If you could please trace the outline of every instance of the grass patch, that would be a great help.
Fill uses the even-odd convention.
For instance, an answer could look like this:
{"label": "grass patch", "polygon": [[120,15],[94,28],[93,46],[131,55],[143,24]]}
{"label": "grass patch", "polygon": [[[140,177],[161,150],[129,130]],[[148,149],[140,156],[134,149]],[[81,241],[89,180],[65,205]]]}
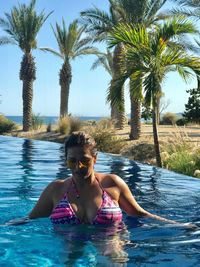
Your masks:
{"label": "grass patch", "polygon": [[57,131],[62,134],[67,134],[65,135],[69,134],[70,130],[70,120],[69,116],[63,116],[65,117],[61,117],[58,122],[58,127]]}
{"label": "grass patch", "polygon": [[70,117],[70,134],[75,131],[80,131],[82,127],[82,125],[83,125],[81,120],[78,118],[70,116],[69,119]]}
{"label": "grass patch", "polygon": [[75,117],[67,116],[63,116],[65,117],[61,117],[58,122],[58,127],[57,131],[62,134],[68,135],[75,131],[77,131],[81,130],[82,126],[82,124],[81,120]]}
{"label": "grass patch", "polygon": [[177,127],[177,131],[166,141],[162,143],[161,150],[162,151],[161,155],[163,163],[163,167],[183,174],[191,176],[195,176],[197,177],[199,176],[194,174],[196,173],[197,174],[200,167],[200,148],[198,143],[193,143],[189,141],[191,141],[186,132],[181,132]]}
{"label": "grass patch", "polygon": [[34,114],[33,112],[31,119],[31,130],[37,130],[41,129],[44,123],[44,119],[39,115],[41,114]]}

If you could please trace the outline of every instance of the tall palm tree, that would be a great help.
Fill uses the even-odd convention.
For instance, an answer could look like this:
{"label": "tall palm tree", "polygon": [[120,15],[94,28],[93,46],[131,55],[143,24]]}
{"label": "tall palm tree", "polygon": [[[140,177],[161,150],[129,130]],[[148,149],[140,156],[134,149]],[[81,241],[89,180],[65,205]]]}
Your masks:
{"label": "tall palm tree", "polygon": [[50,52],[56,56],[57,56],[63,60],[63,64],[59,74],[59,83],[61,87],[60,102],[60,118],[68,114],[68,103],[70,87],[71,82],[72,78],[71,61],[81,56],[91,54],[97,54],[98,50],[89,45],[91,39],[87,37],[83,39],[83,35],[85,27],[83,26],[79,27],[77,20],[73,21],[69,26],[67,30],[67,28],[64,20],[62,18],[62,27],[57,22],[55,29],[52,27],[53,32],[57,42],[59,50],[57,51],[51,48],[41,48],[41,50]]}
{"label": "tall palm tree", "polygon": [[[149,28],[154,28],[156,23],[161,20],[166,19],[169,15],[162,14],[160,10],[166,2],[166,0],[157,0],[159,1],[151,0],[138,1],[128,0],[116,0],[116,8],[115,8],[120,15],[121,19],[124,23],[132,23],[144,25]],[[134,91],[135,84],[134,80],[130,77],[130,81],[129,86],[131,92],[130,97],[131,108],[130,127],[130,133],[129,135],[130,139],[139,139],[141,132],[141,104],[143,100],[142,93],[142,83],[138,79],[137,84],[140,84],[140,92],[135,90]]]}
{"label": "tall palm tree", "polygon": [[0,44],[13,44],[17,45],[21,49],[24,54],[21,64],[20,75],[20,79],[22,80],[23,84],[22,96],[23,100],[23,131],[29,131],[31,124],[32,109],[33,91],[33,82],[36,78],[36,70],[34,58],[32,55],[32,50],[37,48],[37,41],[36,37],[40,29],[46,20],[52,12],[45,16],[44,11],[39,14],[36,13],[35,8],[36,0],[32,0],[28,6],[24,4],[19,4],[18,7],[14,6],[9,13],[5,13],[5,18],[0,18],[0,25],[3,29],[9,36],[1,37],[0,40]]}
{"label": "tall palm tree", "polygon": [[[109,0],[110,6],[108,13],[102,10],[97,8],[97,7],[85,10],[86,11],[81,12],[82,22],[86,27],[86,31],[92,36],[95,42],[100,42],[105,41],[106,43],[107,39],[108,33],[112,31],[112,28],[118,24],[120,20],[120,14],[115,10],[116,4],[116,0]],[[111,112],[111,117],[113,120],[116,128],[124,129],[125,119],[125,110],[124,91],[124,87],[122,86],[119,96],[120,98],[120,109],[114,105],[112,99],[110,100]],[[110,90],[114,90],[113,86],[114,82],[121,74],[121,69],[119,64],[121,55],[123,50],[122,44],[118,44],[114,49],[113,68],[113,75],[111,81],[111,85]]]}
{"label": "tall palm tree", "polygon": [[[145,97],[145,101],[148,106],[152,106],[153,110],[153,130],[154,144],[157,164],[160,168],[162,166],[157,129],[157,120],[156,116],[157,98],[162,92],[162,83],[166,77],[166,74],[171,71],[177,71],[185,81],[191,75],[191,71],[195,72],[198,78],[200,78],[200,59],[189,55],[185,51],[180,49],[180,46],[169,46],[170,41],[178,36],[185,33],[194,32],[195,28],[193,24],[183,18],[174,18],[157,27],[157,28],[153,36],[144,26],[138,25],[139,26],[122,24],[115,28],[110,37],[110,42],[111,46],[115,45],[122,42],[125,44],[126,48],[124,52],[124,55],[126,62],[123,75],[115,84],[116,89],[121,87],[125,80],[131,76],[135,82],[136,87],[135,89],[140,91],[140,83],[137,87],[137,80],[141,78]],[[117,103],[117,93],[112,96]]]}
{"label": "tall palm tree", "polygon": [[[159,1],[151,0],[138,1],[132,0],[109,0],[110,4],[110,12],[109,14],[97,8],[89,9],[80,13],[84,19],[87,26],[88,32],[93,33],[93,36],[95,36],[95,41],[99,41],[106,40],[109,33],[115,25],[116,26],[119,22],[134,23],[144,23],[148,26],[160,19],[162,19],[166,16],[157,13],[165,3],[167,0],[157,0]],[[132,94],[131,101],[131,128],[130,137],[133,139],[138,139],[140,135],[140,127],[141,129],[140,120],[141,116],[140,112],[141,98],[140,99],[141,94],[136,93],[136,95]],[[120,42],[116,47],[114,53],[114,75],[111,84],[110,91],[115,90],[114,85],[117,78],[121,75],[120,66],[119,62],[120,62],[121,55],[123,52],[123,46]],[[122,86],[119,96],[121,100],[120,103],[120,107],[117,108],[118,112],[121,116],[118,119],[120,128],[123,128],[124,122],[124,118],[122,115],[124,110],[124,90]],[[112,110],[116,108],[113,101],[110,97],[111,107],[111,114],[113,113]],[[134,82],[130,82],[130,87],[134,86]]]}

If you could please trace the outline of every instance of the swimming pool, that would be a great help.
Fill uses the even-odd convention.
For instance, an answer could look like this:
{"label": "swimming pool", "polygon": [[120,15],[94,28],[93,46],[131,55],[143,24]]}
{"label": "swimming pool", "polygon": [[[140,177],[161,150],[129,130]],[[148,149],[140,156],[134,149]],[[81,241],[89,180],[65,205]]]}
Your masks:
{"label": "swimming pool", "polygon": [[[54,229],[48,218],[35,220],[27,224],[15,226],[8,226],[4,224],[11,219],[25,216],[31,209],[37,200],[41,192],[50,181],[67,177],[70,173],[65,167],[63,146],[55,143],[46,142],[0,136],[0,225],[0,266],[36,266],[40,267],[47,266],[155,266],[200,266],[200,230],[189,230],[185,228],[172,226],[148,219],[136,220],[124,215],[124,224],[117,228],[90,226],[68,226],[62,229]],[[199,224],[200,218],[200,180],[135,162],[122,157],[113,156],[108,154],[99,153],[99,157],[96,166],[96,171],[116,173],[126,181],[139,203],[146,209],[162,216],[182,222],[191,222]]]}

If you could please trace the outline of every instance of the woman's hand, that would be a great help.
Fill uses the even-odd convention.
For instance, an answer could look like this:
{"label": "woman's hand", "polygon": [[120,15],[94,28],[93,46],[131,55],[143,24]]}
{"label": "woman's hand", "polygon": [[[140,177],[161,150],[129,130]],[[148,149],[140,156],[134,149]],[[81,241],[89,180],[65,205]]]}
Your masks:
{"label": "woman's hand", "polygon": [[5,223],[5,225],[9,226],[14,225],[19,225],[24,224],[29,222],[30,220],[28,216],[25,217],[13,219]]}

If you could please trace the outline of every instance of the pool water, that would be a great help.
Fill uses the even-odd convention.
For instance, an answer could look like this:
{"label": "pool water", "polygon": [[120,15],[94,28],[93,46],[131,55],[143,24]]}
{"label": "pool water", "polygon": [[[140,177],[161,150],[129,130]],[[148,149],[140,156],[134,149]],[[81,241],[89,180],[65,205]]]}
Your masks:
{"label": "pool water", "polygon": [[[26,224],[15,226],[9,226],[4,223],[12,219],[25,216],[31,210],[45,186],[54,179],[62,179],[70,175],[69,170],[65,167],[63,146],[61,144],[0,136],[0,242],[0,266],[37,266],[41,267],[58,266],[159,266],[200,266],[200,229],[193,230],[178,226],[174,226],[150,219],[135,219],[124,215],[124,223],[116,227],[92,226],[85,225],[75,226],[67,226],[59,228],[53,228],[48,218],[34,220]],[[191,222],[200,225],[200,180],[129,160],[125,158],[100,153],[95,169],[99,172],[110,172],[115,173],[122,177],[128,184],[136,199],[140,205],[149,211],[173,220],[187,223]]]}

